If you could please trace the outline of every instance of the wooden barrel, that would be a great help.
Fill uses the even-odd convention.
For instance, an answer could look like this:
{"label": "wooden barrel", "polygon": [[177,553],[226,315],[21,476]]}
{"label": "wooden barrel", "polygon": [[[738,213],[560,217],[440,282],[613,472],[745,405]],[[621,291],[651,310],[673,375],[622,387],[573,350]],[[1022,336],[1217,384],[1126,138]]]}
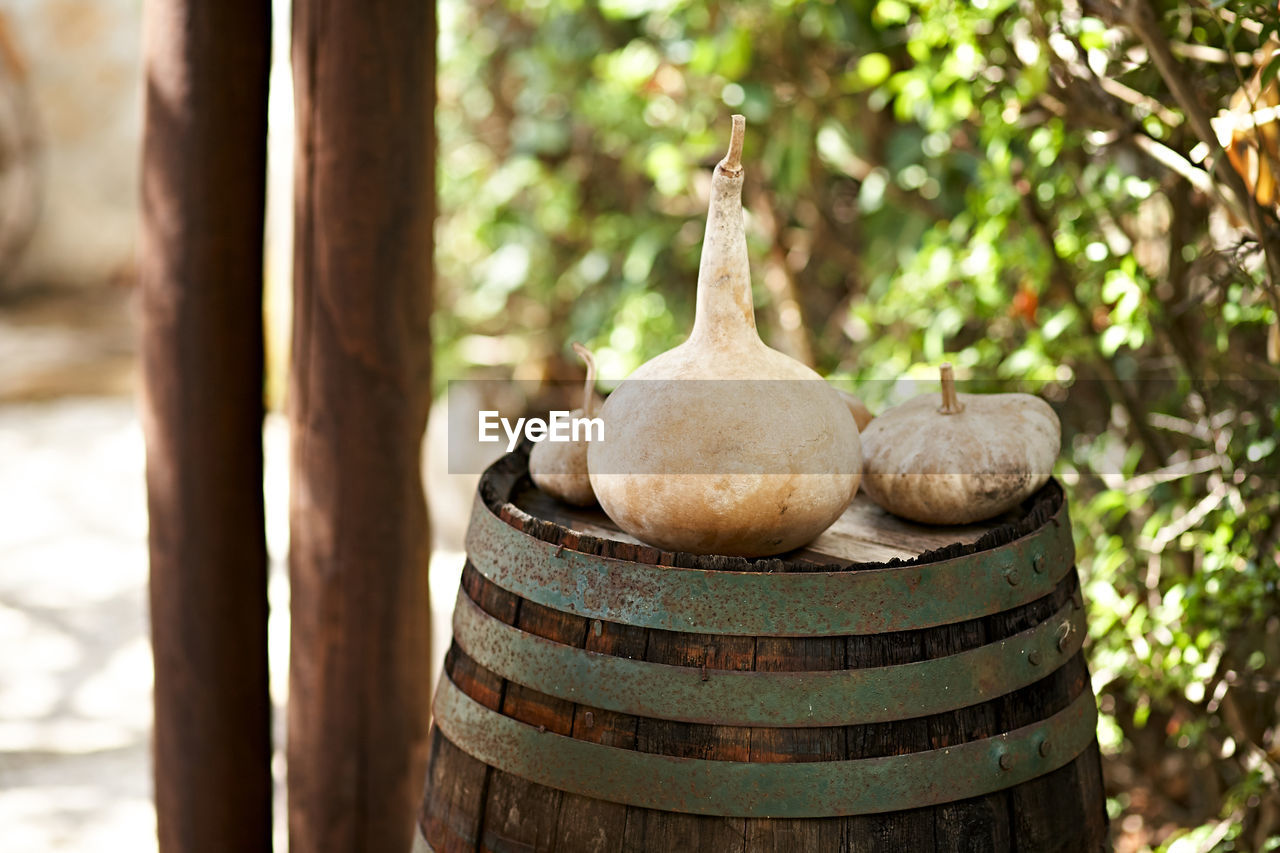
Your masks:
{"label": "wooden barrel", "polygon": [[419,816],[419,849],[439,851],[806,851],[1095,850],[1107,848],[1107,821],[1095,730],[1096,709],[1083,656],[1084,616],[1064,495],[1053,481],[1019,510],[988,525],[933,529],[902,522],[860,497],[837,523],[809,547],[780,559],[748,560],[664,552],[628,539],[599,510],[577,510],[551,501],[531,486],[525,455],[518,451],[497,462],[482,479],[467,539],[468,553],[454,618],[454,636],[436,698],[425,794]]}

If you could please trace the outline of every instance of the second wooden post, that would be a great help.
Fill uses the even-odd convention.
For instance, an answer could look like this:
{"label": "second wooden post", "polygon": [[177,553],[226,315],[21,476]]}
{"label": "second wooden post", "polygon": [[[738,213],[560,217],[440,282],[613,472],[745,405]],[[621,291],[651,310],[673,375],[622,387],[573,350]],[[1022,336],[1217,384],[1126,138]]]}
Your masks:
{"label": "second wooden post", "polygon": [[392,0],[373,8],[330,0],[294,0],[293,61],[298,124],[293,353],[290,412],[293,435],[291,534],[292,621],[288,759],[290,849],[297,851],[406,851],[411,844],[414,807],[421,788],[428,706],[428,537],[418,454],[429,402],[429,321],[433,210],[434,6],[414,0]]}

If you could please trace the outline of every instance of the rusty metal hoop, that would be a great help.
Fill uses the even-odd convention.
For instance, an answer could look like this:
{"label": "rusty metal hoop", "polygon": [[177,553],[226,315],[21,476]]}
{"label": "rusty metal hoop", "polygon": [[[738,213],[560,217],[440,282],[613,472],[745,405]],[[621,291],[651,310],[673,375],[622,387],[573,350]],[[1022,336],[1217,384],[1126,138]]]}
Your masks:
{"label": "rusty metal hoop", "polygon": [[875,723],[920,717],[977,704],[1027,686],[1053,672],[1080,649],[1085,631],[1084,610],[1070,601],[1045,621],[1010,638],[952,655],[900,665],[823,671],[773,672],[711,670],[654,663],[597,653],[525,632],[487,614],[460,587],[452,624],[457,645],[480,665],[503,678],[565,700],[610,711],[696,723],[758,727],[807,727]]}
{"label": "rusty metal hoop", "polygon": [[580,740],[526,724],[479,704],[445,676],[440,685],[434,707],[436,725],[460,749],[492,767],[559,790],[633,806],[693,814],[751,818],[811,818],[871,814],[930,806],[979,796],[1029,781],[1066,764],[1094,742],[1097,713],[1093,693],[1085,689],[1067,707],[1046,719],[1005,734],[916,753],[863,759],[793,763],[758,763],[687,758],[641,752]]}
{"label": "rusty metal hoop", "polygon": [[818,637],[879,634],[956,623],[1018,607],[1049,594],[1074,566],[1074,548],[1065,500],[1044,526],[1001,548],[936,563],[847,571],[791,573],[742,572],[657,566],[580,553],[541,540],[506,524],[477,496],[465,542],[472,565],[491,582],[516,595],[562,612],[646,628],[733,636]]}

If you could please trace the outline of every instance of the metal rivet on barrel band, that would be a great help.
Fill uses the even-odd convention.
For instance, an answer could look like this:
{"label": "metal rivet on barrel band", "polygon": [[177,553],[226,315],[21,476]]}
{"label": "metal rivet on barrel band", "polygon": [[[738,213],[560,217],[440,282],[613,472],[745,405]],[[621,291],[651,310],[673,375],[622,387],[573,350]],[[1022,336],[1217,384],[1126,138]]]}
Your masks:
{"label": "metal rivet on barrel band", "polygon": [[1018,571],[1015,568],[1014,570],[1010,570],[1005,573],[1005,580],[1012,586],[1016,586],[1021,582],[1021,577]]}
{"label": "metal rivet on barrel band", "polygon": [[1051,753],[1052,750],[1051,743],[1047,738],[1040,743],[1038,748],[1038,752],[1041,757],[1048,757]]}
{"label": "metal rivet on barrel band", "polygon": [[951,655],[912,663],[856,669],[779,672],[732,671],[655,663],[595,652],[551,640],[502,622],[486,612],[460,588],[453,618],[454,639],[459,648],[484,668],[505,679],[584,706],[634,715],[700,723],[764,727],[829,726],[907,719],[966,707],[1010,693],[1044,677],[1045,670],[1027,666],[1021,658],[1033,655],[1055,669],[1068,658],[1054,646],[1063,618],[1079,626],[1067,648],[1073,654],[1083,636],[1084,612],[1067,604],[1050,618],[1014,636]]}
{"label": "metal rivet on barrel band", "polygon": [[1007,771],[1012,769],[1013,765],[1013,756],[1005,751],[1005,753],[1000,754],[998,761],[1000,769]]}
{"label": "metal rivet on barrel band", "polygon": [[1041,662],[1041,655],[1039,651],[1033,649],[1028,654],[1028,660],[1032,666],[1038,666]]}
{"label": "metal rivet on barrel band", "polygon": [[1045,561],[1043,555],[1037,554],[1033,559],[1032,564],[1033,570],[1037,573],[1042,573],[1044,570],[1044,565]]}
{"label": "metal rivet on barrel band", "polygon": [[[458,748],[484,763],[536,783],[597,799],[660,810],[730,817],[808,818],[880,813],[935,805],[979,796],[1029,781],[1067,764],[1091,744],[1095,738],[1096,706],[1092,693],[1086,688],[1067,707],[1047,719],[999,736],[914,753],[862,759],[789,763],[762,763],[686,758],[624,749],[543,731],[483,706],[445,677],[435,698],[435,720],[442,734]],[[1050,758],[1037,757],[1038,744],[1051,736],[1056,746]]]}
{"label": "metal rivet on barrel band", "polygon": [[[718,635],[822,637],[877,634],[951,624],[1013,609],[1050,593],[1073,567],[1074,550],[1065,500],[1053,517],[1056,521],[1001,547],[930,564],[827,572],[741,572],[659,566],[583,553],[546,542],[504,523],[481,499],[477,499],[466,539],[469,561],[484,577],[504,590],[558,611],[640,627]],[[1039,555],[1044,556],[1045,570],[1014,587],[997,582]]]}

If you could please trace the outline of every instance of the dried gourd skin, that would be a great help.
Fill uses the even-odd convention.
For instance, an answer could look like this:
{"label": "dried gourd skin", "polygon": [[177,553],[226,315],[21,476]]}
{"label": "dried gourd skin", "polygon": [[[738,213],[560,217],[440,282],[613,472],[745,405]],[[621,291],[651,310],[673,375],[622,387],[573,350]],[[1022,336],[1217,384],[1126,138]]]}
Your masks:
{"label": "dried gourd skin", "polygon": [[864,432],[864,490],[878,505],[895,514],[916,522],[941,525],[965,524],[989,519],[1015,507],[1046,484],[1060,451],[1061,431],[1058,418],[1047,402],[1029,394],[956,394],[961,411],[948,413],[941,412],[939,394],[923,394],[878,416]]}
{"label": "dried gourd skin", "polygon": [[[529,466],[531,479],[539,489],[566,503],[579,506],[589,506],[595,503],[596,499],[590,483],[587,467],[587,443],[583,441],[556,442],[545,440],[535,443],[530,453]],[[569,419],[583,418],[583,409],[575,409],[569,412]]]}
{"label": "dried gourd skin", "polygon": [[620,528],[646,543],[670,550],[754,557],[778,554],[808,543],[839,517],[856,492],[861,472],[861,446],[855,421],[843,399],[810,368],[764,345],[756,330],[741,206],[743,176],[734,148],[741,148],[740,117],[735,117],[735,138],[729,155],[716,169],[698,284],[697,315],[690,339],[641,366],[609,396],[601,410],[607,440],[588,447],[590,481],[602,508]]}
{"label": "dried gourd skin", "polygon": [[[565,441],[544,440],[536,443],[530,452],[529,467],[531,479],[539,489],[567,503],[579,506],[589,506],[597,502],[590,482],[587,465],[588,435],[585,430],[577,440]],[[583,407],[570,411],[568,417],[571,421],[585,417],[594,417],[599,405],[593,390],[596,376],[595,360],[591,353],[579,343],[572,346],[586,364],[587,370],[583,395]]]}

